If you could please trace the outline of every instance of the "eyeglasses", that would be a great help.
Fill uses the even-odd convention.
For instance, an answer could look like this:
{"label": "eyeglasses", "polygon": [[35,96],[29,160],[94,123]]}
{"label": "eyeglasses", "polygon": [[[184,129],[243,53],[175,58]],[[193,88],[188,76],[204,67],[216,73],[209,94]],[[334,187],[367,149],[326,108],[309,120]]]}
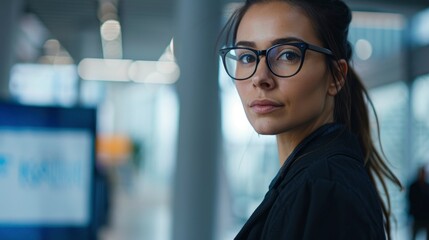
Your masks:
{"label": "eyeglasses", "polygon": [[285,78],[294,76],[299,72],[302,67],[304,61],[306,50],[310,50],[331,56],[334,56],[331,50],[313,45],[303,42],[293,42],[289,43],[277,44],[265,50],[257,50],[245,47],[236,47],[224,48],[218,51],[221,57],[226,71],[230,77],[236,80],[244,80],[253,76],[260,61],[260,56],[264,55],[266,58],[266,62],[269,69],[276,76]]}

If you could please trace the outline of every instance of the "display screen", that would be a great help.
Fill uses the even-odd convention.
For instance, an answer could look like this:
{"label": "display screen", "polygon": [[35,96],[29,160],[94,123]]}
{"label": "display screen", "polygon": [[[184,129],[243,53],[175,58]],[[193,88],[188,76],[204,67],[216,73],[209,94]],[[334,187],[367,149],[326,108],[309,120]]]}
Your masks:
{"label": "display screen", "polygon": [[0,103],[0,239],[7,239],[11,236],[15,239],[91,239],[89,232],[92,228],[94,217],[93,205],[94,201],[94,177],[96,113],[95,109],[27,106]]}
{"label": "display screen", "polygon": [[0,128],[0,197],[0,223],[55,225],[87,225],[89,220],[90,182],[92,163],[92,136],[89,131],[81,130],[42,128]]}

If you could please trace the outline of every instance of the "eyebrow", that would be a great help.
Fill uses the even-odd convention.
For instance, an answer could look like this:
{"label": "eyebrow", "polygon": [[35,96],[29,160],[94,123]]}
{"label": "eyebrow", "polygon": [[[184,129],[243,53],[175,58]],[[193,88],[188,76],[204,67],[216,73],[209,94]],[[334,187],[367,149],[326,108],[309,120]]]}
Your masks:
{"label": "eyebrow", "polygon": [[[288,37],[286,38],[282,38],[276,39],[272,41],[271,42],[272,45],[280,44],[284,43],[295,42],[303,42],[303,40],[299,38],[295,37]],[[240,46],[251,47],[255,48],[256,46],[255,42],[249,41],[240,41],[236,43],[235,46]]]}

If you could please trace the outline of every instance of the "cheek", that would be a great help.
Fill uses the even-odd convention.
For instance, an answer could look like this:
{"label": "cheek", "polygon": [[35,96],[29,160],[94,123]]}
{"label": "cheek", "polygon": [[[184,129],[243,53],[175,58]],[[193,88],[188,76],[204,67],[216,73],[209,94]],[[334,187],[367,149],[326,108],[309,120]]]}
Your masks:
{"label": "cheek", "polygon": [[326,98],[328,89],[328,80],[325,76],[310,74],[308,74],[300,79],[296,79],[295,86],[289,86],[289,89],[284,90],[291,94],[286,94],[287,98],[287,104],[289,104],[292,111],[303,114],[307,113],[309,114],[322,110],[325,103]]}
{"label": "cheek", "polygon": [[248,81],[240,81],[235,83],[236,87],[239,96],[246,116],[251,125],[254,125],[254,121],[256,116],[250,112],[250,108],[248,107],[249,101],[251,101],[255,94],[253,90],[252,84]]}
{"label": "cheek", "polygon": [[241,81],[243,82],[236,82],[235,85],[239,96],[243,104],[244,105],[249,94],[248,87],[246,83],[246,82]]}

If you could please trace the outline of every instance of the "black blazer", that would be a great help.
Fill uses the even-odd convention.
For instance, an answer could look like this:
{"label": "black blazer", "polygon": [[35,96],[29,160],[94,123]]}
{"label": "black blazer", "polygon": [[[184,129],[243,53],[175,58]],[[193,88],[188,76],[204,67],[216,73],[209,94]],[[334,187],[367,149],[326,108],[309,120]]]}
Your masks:
{"label": "black blazer", "polygon": [[277,240],[326,239],[333,240],[338,239],[357,240],[386,239],[385,235],[381,205],[373,185],[364,167],[362,153],[357,138],[342,126],[338,124],[328,124],[323,126],[304,139],[294,150],[271,183],[267,194],[262,202],[242,228],[235,239],[260,240]]}

